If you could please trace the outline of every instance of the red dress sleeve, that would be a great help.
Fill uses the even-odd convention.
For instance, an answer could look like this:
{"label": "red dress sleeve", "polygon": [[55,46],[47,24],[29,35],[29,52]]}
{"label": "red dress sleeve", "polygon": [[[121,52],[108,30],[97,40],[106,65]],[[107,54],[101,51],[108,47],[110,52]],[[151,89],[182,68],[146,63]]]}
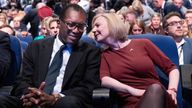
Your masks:
{"label": "red dress sleeve", "polygon": [[149,56],[156,65],[160,67],[160,70],[161,68],[163,72],[166,72],[167,76],[171,70],[172,72],[172,70],[177,68],[177,67],[164,53],[156,46],[149,40],[146,40],[146,44],[145,46],[147,53],[148,51]]}
{"label": "red dress sleeve", "polygon": [[109,67],[104,55],[103,53],[101,57],[100,71],[100,79],[102,79],[102,77],[106,76],[110,76],[109,71]]}

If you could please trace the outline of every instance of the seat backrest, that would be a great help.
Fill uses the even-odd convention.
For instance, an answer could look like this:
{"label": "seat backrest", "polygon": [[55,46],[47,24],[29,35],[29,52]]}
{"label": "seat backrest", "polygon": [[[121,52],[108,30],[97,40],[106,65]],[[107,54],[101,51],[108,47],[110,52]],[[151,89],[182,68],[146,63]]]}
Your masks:
{"label": "seat backrest", "polygon": [[[168,58],[169,56],[169,58],[178,68],[179,70],[179,61],[177,49],[176,44],[172,37],[170,36],[159,35],[149,34],[143,34],[141,35],[129,35],[128,38],[133,39],[138,39],[143,38],[151,40]],[[157,66],[157,71],[161,81],[165,87],[168,87],[168,76],[163,73],[165,72],[162,72]],[[182,94],[181,79],[179,82],[177,97],[177,101],[179,102],[177,102],[179,106],[179,108],[183,108],[182,98]]]}
{"label": "seat backrest", "polygon": [[14,81],[15,83],[16,75],[19,74],[21,66],[22,56],[21,46],[20,43],[19,39],[13,36],[10,36],[10,40],[11,52],[11,60],[12,60],[11,64],[10,73],[9,71],[3,83],[4,86],[9,86],[13,85]]}
{"label": "seat backrest", "polygon": [[21,36],[16,36],[20,39],[19,40],[29,43],[33,41],[33,37],[30,35],[29,35],[25,37]]}
{"label": "seat backrest", "polygon": [[27,49],[28,45],[28,43],[24,41],[20,41],[21,47],[22,48],[22,52],[23,52]]}

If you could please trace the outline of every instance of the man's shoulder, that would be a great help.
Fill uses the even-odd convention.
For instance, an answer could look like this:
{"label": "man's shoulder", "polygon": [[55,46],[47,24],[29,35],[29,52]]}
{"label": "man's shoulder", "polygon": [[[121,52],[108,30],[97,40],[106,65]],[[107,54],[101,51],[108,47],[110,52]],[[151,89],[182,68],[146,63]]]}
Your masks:
{"label": "man's shoulder", "polygon": [[187,42],[192,44],[192,38],[184,38],[185,42],[186,40]]}
{"label": "man's shoulder", "polygon": [[78,42],[78,46],[84,49],[99,49],[99,47],[94,43],[84,42],[86,41],[81,40]]}
{"label": "man's shoulder", "polygon": [[0,38],[5,37],[7,37],[8,39],[9,35],[9,34],[2,31],[0,31]]}

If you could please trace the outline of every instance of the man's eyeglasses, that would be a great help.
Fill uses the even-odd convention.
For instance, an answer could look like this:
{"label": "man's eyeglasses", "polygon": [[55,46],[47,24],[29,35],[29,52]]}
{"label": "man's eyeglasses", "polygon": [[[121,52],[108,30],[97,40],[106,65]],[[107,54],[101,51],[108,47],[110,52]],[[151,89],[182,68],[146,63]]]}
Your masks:
{"label": "man's eyeglasses", "polygon": [[184,23],[184,21],[182,20],[180,21],[175,21],[168,23],[168,26],[178,26],[178,24],[181,25],[185,24]]}
{"label": "man's eyeglasses", "polygon": [[82,32],[86,29],[87,25],[86,23],[79,23],[67,21],[63,21],[61,20],[65,25],[66,23],[66,25],[69,29],[74,30],[76,28],[78,28],[79,31]]}

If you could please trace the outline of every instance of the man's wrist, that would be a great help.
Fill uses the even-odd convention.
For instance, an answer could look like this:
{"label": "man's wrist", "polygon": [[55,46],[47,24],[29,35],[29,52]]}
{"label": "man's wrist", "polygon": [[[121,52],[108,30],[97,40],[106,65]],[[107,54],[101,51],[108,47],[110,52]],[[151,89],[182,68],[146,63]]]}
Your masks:
{"label": "man's wrist", "polygon": [[52,94],[52,95],[54,98],[53,104],[51,105],[54,105],[57,101],[57,100],[61,98],[60,94]]}

